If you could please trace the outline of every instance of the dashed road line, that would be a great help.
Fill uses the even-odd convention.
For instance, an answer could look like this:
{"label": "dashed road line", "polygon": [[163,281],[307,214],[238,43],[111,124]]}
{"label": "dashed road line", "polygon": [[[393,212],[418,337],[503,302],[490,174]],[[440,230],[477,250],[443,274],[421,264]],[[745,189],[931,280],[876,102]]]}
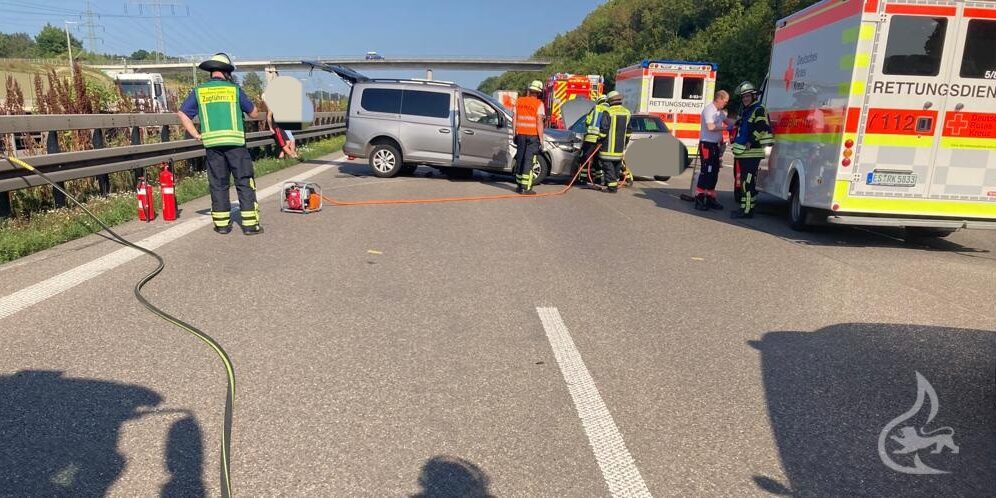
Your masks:
{"label": "dashed road line", "polygon": [[652,497],[607,407],[602,399],[592,378],[557,308],[549,307],[538,307],[537,311],[568,389],[610,493],[615,497]]}

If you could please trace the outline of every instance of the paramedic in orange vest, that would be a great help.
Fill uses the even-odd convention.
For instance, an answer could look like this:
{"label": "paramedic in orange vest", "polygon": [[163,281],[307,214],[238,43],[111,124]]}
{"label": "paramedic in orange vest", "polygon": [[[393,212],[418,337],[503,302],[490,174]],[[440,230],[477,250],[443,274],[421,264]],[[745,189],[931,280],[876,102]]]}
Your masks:
{"label": "paramedic in orange vest", "polygon": [[542,93],[542,82],[535,80],[528,86],[527,95],[517,99],[515,108],[514,127],[516,152],[515,159],[515,171],[517,186],[516,193],[530,195],[536,193],[532,190],[533,182],[533,165],[538,159],[538,155],[541,149],[541,138],[543,134],[543,121],[545,117],[545,110],[542,102],[539,97]]}

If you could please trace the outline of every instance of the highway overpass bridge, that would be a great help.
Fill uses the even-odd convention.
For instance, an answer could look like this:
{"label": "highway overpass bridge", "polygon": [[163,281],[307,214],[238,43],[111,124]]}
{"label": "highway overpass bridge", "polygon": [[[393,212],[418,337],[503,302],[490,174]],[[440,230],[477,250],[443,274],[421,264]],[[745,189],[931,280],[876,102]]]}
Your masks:
{"label": "highway overpass bridge", "polygon": [[[303,58],[330,65],[344,65],[354,69],[385,70],[420,69],[426,71],[426,78],[431,79],[433,70],[525,71],[541,71],[550,65],[549,61],[521,59],[481,58],[457,58],[449,57],[441,58],[422,57],[418,58],[388,58],[373,60],[362,58]],[[196,67],[200,60],[156,63],[148,62],[117,64],[91,65],[90,67],[104,71],[112,75],[122,72],[149,72],[164,73],[189,71]],[[311,66],[307,65],[300,59],[257,59],[253,60],[236,60],[235,64],[238,71],[264,71],[270,78],[276,71],[291,71],[310,70]]]}

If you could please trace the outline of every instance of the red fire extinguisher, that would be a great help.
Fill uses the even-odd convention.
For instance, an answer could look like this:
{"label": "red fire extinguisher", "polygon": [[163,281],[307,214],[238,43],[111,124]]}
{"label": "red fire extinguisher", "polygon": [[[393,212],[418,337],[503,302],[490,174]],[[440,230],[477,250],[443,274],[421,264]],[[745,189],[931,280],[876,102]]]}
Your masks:
{"label": "red fire extinguisher", "polygon": [[137,188],[138,210],[139,219],[143,221],[152,221],[156,216],[152,186],[147,183],[144,177],[140,177]]}
{"label": "red fire extinguisher", "polygon": [[163,162],[159,176],[160,186],[162,201],[162,213],[164,221],[174,221],[177,217],[177,207],[174,189],[174,178],[169,164]]}

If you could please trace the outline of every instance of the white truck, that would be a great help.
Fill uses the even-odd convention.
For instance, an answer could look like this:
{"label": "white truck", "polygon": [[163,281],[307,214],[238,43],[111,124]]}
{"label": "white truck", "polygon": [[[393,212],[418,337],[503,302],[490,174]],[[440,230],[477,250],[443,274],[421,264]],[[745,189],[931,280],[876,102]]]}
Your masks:
{"label": "white truck", "polygon": [[120,73],[115,76],[115,83],[121,91],[123,95],[136,101],[148,112],[169,112],[163,79],[160,73]]}
{"label": "white truck", "polygon": [[819,218],[838,224],[905,227],[908,231],[929,236],[944,236],[960,228],[996,228],[996,2],[955,0],[824,0],[777,22],[763,99],[772,123],[776,141],[769,159],[762,163],[758,179],[758,189],[791,202],[791,225],[801,230]]}

